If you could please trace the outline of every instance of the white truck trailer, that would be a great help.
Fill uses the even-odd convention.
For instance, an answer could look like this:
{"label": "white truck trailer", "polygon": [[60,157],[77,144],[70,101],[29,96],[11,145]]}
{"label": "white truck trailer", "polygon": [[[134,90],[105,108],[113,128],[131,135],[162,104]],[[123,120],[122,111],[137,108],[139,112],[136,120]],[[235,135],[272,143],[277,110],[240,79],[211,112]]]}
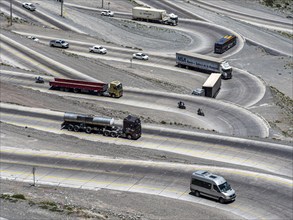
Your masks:
{"label": "white truck trailer", "polygon": [[202,88],[204,91],[205,96],[215,98],[219,91],[221,87],[221,74],[216,73],[212,73],[205,82],[202,87]]}
{"label": "white truck trailer", "polygon": [[176,25],[177,25],[178,21],[178,16],[172,13],[170,14],[167,13],[166,10],[152,8],[140,7],[134,7],[132,10],[132,19],[135,20],[142,20],[150,22],[159,22],[163,24]]}
{"label": "white truck trailer", "polygon": [[232,77],[232,69],[228,62],[223,59],[219,58],[212,57],[195,53],[193,53],[186,51],[180,51],[176,53],[176,62],[177,66],[185,68],[192,68],[201,71],[206,72],[210,72],[219,73],[222,75],[222,79],[231,79]]}

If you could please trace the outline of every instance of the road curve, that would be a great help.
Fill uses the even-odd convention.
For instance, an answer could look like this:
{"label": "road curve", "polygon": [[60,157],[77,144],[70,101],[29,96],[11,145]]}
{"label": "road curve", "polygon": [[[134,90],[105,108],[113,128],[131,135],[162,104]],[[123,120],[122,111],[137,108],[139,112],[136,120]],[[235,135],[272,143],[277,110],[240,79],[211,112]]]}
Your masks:
{"label": "road curve", "polygon": [[[217,99],[228,101],[245,107],[249,107],[255,104],[261,100],[265,93],[265,86],[261,80],[245,71],[233,67],[234,71],[234,76],[233,80],[223,81],[221,90]],[[54,75],[59,78],[63,76],[71,78],[78,78],[99,80],[97,78],[85,76],[86,75],[69,67],[65,68],[59,61],[54,61],[54,65],[51,58],[49,63],[47,62],[46,55],[32,50],[25,47],[18,47],[19,43],[11,40],[8,45],[13,46],[16,55],[17,51],[28,56],[18,56],[20,59],[25,60],[30,59],[30,63],[37,63],[32,65],[32,68],[38,68]],[[104,61],[113,60],[117,61],[120,63],[129,64],[129,58],[136,50],[124,49],[126,48],[112,47],[108,48],[109,51],[107,55],[103,56],[89,53],[87,48],[93,44],[81,41],[74,41],[68,40],[72,46],[66,53],[70,53],[76,55]],[[182,76],[195,78],[199,82],[204,82],[203,77],[206,77],[206,74],[201,73],[194,71],[174,67],[175,63],[175,54],[172,56],[163,56],[150,53],[151,58],[149,62],[134,62],[134,65],[138,64],[147,68],[167,69],[171,70],[173,74],[169,74],[170,79],[174,78],[179,71]],[[43,44],[47,44],[50,38],[41,36],[40,40]],[[177,81],[179,85],[186,85],[185,81]],[[158,72],[158,77],[166,77]],[[189,85],[190,91],[195,88]],[[181,79],[185,80],[185,77]]]}
{"label": "road curve", "polygon": [[[233,137],[235,138],[225,136],[180,129],[173,129],[155,125],[143,125],[143,135],[138,141],[131,141],[120,138],[111,138],[98,135],[91,135],[81,132],[76,133],[65,130],[60,130],[60,126],[63,121],[64,112],[35,108],[31,108],[1,103],[1,121],[7,123],[23,127],[29,127],[35,129],[53,133],[70,135],[86,140],[97,141],[101,143],[109,143],[156,150],[165,151],[219,162],[223,162],[240,166],[248,167],[283,176],[292,176],[292,163],[291,158],[292,152],[292,148],[285,145],[267,142],[263,142]],[[118,120],[116,124],[120,126],[122,122]],[[278,159],[279,163],[273,163]]]}
{"label": "road curve", "polygon": [[[169,115],[166,120],[179,117],[175,115],[180,115],[181,120],[176,120],[177,122],[196,127],[217,131],[221,133],[246,137],[265,137],[269,136],[269,126],[266,121],[242,107],[230,103],[217,100],[187,95],[179,95],[179,94],[129,88],[125,87],[123,98],[118,99],[114,99],[83,94],[66,93],[52,90],[48,90],[48,85],[37,85],[38,87],[31,81],[14,79],[12,83],[22,84],[30,88],[38,90],[43,92],[65,97],[72,97],[93,100],[99,100],[99,103],[105,105],[114,104],[119,107],[120,110],[131,108],[136,109],[137,113],[143,110],[144,114],[150,114],[154,111]],[[179,99],[180,100],[184,101],[188,108],[184,111],[179,110],[176,105]],[[197,116],[196,111],[199,106],[204,109],[205,117]]]}

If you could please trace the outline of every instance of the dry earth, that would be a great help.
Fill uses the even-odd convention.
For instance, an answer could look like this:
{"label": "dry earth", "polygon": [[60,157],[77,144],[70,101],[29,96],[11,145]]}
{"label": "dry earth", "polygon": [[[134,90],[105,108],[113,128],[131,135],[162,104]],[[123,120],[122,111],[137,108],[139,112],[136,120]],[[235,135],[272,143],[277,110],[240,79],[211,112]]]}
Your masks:
{"label": "dry earth", "polygon": [[19,220],[32,219],[36,220],[51,219],[96,219],[103,220],[107,219],[116,220],[120,219],[127,220],[144,220],[148,219],[175,220],[181,219],[183,220],[206,219],[206,215],[212,220],[240,219],[240,218],[222,211],[218,210],[216,214],[211,214],[210,209],[204,206],[167,198],[149,195],[100,189],[96,191],[85,190],[48,186],[31,186],[26,183],[20,183],[0,180],[1,216],[11,220]]}

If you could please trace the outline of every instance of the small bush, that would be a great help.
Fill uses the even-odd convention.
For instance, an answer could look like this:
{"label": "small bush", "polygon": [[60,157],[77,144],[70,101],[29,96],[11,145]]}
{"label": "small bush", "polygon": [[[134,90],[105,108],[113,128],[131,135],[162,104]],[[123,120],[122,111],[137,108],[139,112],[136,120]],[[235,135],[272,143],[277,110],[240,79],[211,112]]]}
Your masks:
{"label": "small bush", "polygon": [[52,206],[57,206],[56,203],[48,201],[44,201],[39,204],[43,205]]}
{"label": "small bush", "polygon": [[26,200],[25,196],[22,194],[15,194],[11,196],[14,198],[19,199]]}
{"label": "small bush", "polygon": [[30,201],[27,203],[31,206],[37,205],[36,204],[36,203],[32,201]]}
{"label": "small bush", "polygon": [[264,0],[265,5],[268,6],[272,7],[274,3],[274,0]]}

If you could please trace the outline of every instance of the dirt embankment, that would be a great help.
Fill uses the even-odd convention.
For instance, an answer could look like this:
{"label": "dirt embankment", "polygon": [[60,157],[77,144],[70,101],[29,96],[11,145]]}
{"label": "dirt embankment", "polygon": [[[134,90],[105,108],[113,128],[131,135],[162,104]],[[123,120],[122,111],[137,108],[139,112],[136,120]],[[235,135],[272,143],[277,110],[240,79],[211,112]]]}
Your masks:
{"label": "dirt embankment", "polygon": [[172,199],[156,196],[126,192],[115,191],[111,190],[101,190],[96,191],[47,186],[31,186],[27,183],[15,182],[0,180],[1,187],[0,190],[1,212],[1,217],[18,220],[23,219],[30,219],[34,220],[45,219],[54,219],[58,220],[69,219],[92,219],[103,220],[107,219],[116,220],[136,220],[157,219],[174,220],[183,219],[185,220],[204,219],[208,216],[210,220],[233,219],[242,219],[237,216],[219,210],[211,213],[210,208],[200,205]]}

